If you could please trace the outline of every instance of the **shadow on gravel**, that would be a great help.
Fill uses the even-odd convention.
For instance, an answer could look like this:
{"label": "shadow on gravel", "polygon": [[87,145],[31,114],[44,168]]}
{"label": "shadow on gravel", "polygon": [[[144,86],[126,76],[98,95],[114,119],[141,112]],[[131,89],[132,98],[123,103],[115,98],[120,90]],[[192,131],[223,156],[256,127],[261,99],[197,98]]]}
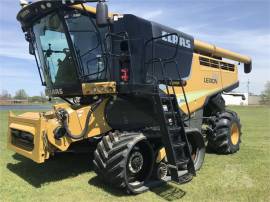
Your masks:
{"label": "shadow on gravel", "polygon": [[66,178],[73,177],[86,172],[92,171],[92,165],[91,160],[93,157],[89,154],[59,153],[53,157],[42,164],[38,164],[24,157],[17,154],[13,154],[13,158],[20,161],[14,164],[10,163],[7,164],[7,169],[14,173],[26,181],[33,186],[39,188],[42,184],[55,181],[58,181]]}

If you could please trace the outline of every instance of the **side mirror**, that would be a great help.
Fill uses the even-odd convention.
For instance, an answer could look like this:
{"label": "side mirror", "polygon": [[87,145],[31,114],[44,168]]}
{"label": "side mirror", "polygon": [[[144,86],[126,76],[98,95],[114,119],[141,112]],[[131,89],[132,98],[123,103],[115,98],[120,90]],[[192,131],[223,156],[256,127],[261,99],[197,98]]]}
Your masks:
{"label": "side mirror", "polygon": [[106,26],[110,23],[109,22],[108,7],[105,1],[100,1],[97,3],[96,10],[96,22],[99,27]]}
{"label": "side mirror", "polygon": [[35,51],[32,43],[30,41],[29,43],[29,53],[30,55],[34,55],[35,53]]}

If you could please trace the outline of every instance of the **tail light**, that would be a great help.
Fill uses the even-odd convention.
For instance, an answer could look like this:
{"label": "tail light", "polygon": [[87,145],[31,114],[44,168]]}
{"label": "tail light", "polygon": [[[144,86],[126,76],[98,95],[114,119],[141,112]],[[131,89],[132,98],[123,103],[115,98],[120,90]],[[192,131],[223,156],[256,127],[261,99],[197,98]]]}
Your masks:
{"label": "tail light", "polygon": [[129,69],[127,68],[121,68],[120,71],[120,77],[122,81],[127,82],[129,81]]}

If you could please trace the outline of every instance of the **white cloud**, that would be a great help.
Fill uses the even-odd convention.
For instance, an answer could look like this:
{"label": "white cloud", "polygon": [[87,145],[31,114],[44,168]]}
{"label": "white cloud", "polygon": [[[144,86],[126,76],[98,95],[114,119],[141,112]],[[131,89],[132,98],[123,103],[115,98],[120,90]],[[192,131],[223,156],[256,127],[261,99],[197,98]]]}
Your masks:
{"label": "white cloud", "polygon": [[17,68],[12,67],[10,66],[6,66],[8,67],[4,67],[0,68],[0,76],[4,78],[4,77],[7,78],[12,78],[10,77],[15,78],[15,77],[18,78],[26,79],[28,78],[32,78],[33,76],[34,75],[30,74],[29,73],[27,70],[18,68],[20,66],[17,66]]}
{"label": "white cloud", "polygon": [[154,10],[156,11],[152,11],[144,12],[146,13],[142,14],[142,18],[149,19],[154,19],[162,15],[163,13],[163,11],[161,10]]}
{"label": "white cloud", "polygon": [[32,55],[29,55],[28,50],[28,44],[25,40],[24,38],[24,34],[20,31],[21,32],[12,31],[14,32],[10,31],[3,29],[2,28],[0,35],[0,56],[8,57],[13,58],[21,59],[32,60],[34,59]]}

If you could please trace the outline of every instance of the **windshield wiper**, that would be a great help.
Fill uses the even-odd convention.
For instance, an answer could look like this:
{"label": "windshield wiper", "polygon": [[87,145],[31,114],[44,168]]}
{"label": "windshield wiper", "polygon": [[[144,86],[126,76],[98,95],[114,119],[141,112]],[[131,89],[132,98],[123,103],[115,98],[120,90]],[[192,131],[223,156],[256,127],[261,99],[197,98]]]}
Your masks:
{"label": "windshield wiper", "polygon": [[64,48],[62,51],[54,50],[51,49],[51,44],[47,44],[49,45],[49,48],[47,50],[43,50],[43,53],[44,51],[47,58],[49,57],[54,53],[66,53],[70,50],[68,48]]}

